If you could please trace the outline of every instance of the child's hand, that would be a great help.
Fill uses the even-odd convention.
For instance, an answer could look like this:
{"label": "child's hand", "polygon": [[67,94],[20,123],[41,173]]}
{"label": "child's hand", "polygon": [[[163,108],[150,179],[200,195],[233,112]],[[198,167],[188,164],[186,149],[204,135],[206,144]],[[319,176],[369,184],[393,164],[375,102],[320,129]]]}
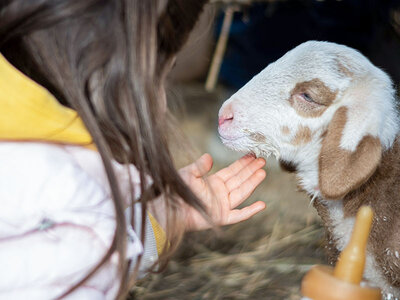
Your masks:
{"label": "child's hand", "polygon": [[[265,208],[265,203],[261,201],[256,202],[249,206],[239,209],[234,209],[238,206],[251,195],[254,190],[262,181],[266,175],[265,171],[261,169],[265,164],[265,160],[261,158],[257,158],[247,155],[238,160],[229,166],[208,177],[204,177],[211,169],[213,162],[212,157],[208,154],[204,154],[195,162],[179,170],[180,175],[186,183],[204,204],[211,218],[216,225],[225,225],[237,223],[248,219]],[[200,230],[210,228],[210,224],[193,208],[186,204],[184,204],[186,219],[187,230]]]}

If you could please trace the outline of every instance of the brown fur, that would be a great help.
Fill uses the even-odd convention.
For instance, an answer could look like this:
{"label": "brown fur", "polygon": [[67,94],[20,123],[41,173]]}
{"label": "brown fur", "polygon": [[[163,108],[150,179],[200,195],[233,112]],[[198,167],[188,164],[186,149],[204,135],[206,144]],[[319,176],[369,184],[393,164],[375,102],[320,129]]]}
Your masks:
{"label": "brown fur", "polygon": [[[313,118],[321,116],[329,105],[336,99],[337,91],[331,91],[320,79],[316,78],[309,81],[298,83],[296,85],[291,92],[291,96],[289,101],[291,105],[296,111],[300,115],[304,117],[308,117]],[[305,93],[309,94],[316,103],[306,103],[302,101],[296,101],[296,95],[300,94]]]}
{"label": "brown fur", "polygon": [[247,129],[244,129],[243,132],[247,134],[250,139],[258,143],[265,143],[267,141],[266,136],[259,132],[254,132]]}
{"label": "brown fur", "polygon": [[[369,242],[369,247],[389,283],[394,286],[400,287],[400,220],[398,216],[400,209],[400,138],[397,139],[392,148],[384,153],[382,160],[375,172],[364,185],[346,195],[343,201],[344,217],[351,217],[355,215],[360,206],[369,204],[373,209],[375,214]],[[396,257],[396,250],[399,257]]]}
{"label": "brown fur", "polygon": [[317,199],[313,202],[313,207],[317,210],[318,214],[321,218],[325,227],[326,241],[326,243],[325,248],[327,252],[328,260],[329,264],[333,265],[335,264],[340,253],[338,249],[337,248],[335,241],[333,237],[332,228],[332,221],[329,215],[329,213],[327,207]]}
{"label": "brown fur", "polygon": [[249,137],[254,141],[260,143],[265,143],[266,141],[266,137],[262,134],[257,132],[254,132],[250,133]]}
{"label": "brown fur", "polygon": [[312,137],[312,133],[309,127],[301,126],[300,126],[295,136],[291,142],[291,144],[296,145],[294,146],[302,145],[306,144],[310,142]]}
{"label": "brown fur", "polygon": [[382,150],[379,138],[370,136],[365,136],[359,144],[355,152],[348,151],[340,148],[340,142],[347,118],[347,107],[341,107],[336,112],[331,122],[330,122],[326,136],[323,140],[319,161],[319,188],[324,198],[331,199],[339,199],[346,195],[347,193],[363,184],[374,172],[380,161]]}
{"label": "brown fur", "polygon": [[284,135],[289,135],[290,133],[290,131],[289,127],[285,126],[282,126],[281,129],[281,133]]}
{"label": "brown fur", "polygon": [[295,98],[296,96],[292,95],[289,101],[292,107],[295,109],[297,114],[303,117],[308,118],[315,118],[319,117],[326,111],[327,107],[325,106],[321,106],[314,104],[308,103],[304,103],[300,101],[296,101]]}

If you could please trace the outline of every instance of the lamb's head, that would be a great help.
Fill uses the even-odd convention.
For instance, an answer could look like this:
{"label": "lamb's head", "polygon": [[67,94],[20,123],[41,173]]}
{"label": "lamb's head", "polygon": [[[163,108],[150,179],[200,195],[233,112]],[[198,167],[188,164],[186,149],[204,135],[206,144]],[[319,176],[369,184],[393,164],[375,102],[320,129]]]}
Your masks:
{"label": "lamb's head", "polygon": [[232,149],[243,152],[252,152],[260,156],[267,156],[272,153],[279,159],[282,165],[295,170],[298,174],[303,188],[311,194],[318,194],[328,199],[338,199],[367,180],[379,163],[383,151],[391,146],[398,132],[399,126],[395,100],[395,95],[390,78],[357,51],[342,45],[332,43],[311,41],[300,45],[287,53],[281,58],[268,66],[225,102],[219,111],[219,133],[224,144]]}

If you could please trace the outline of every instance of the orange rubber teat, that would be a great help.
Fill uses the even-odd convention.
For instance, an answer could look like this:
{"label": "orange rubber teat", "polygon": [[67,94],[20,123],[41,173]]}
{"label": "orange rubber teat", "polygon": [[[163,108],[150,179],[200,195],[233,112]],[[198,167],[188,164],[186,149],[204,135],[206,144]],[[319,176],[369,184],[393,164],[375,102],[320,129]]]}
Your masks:
{"label": "orange rubber teat", "polygon": [[334,269],[331,267],[318,265],[313,267],[305,276],[302,282],[302,294],[306,297],[315,300],[381,300],[381,293],[379,289],[368,286],[360,286],[364,270],[366,255],[366,247],[372,223],[373,213],[372,209],[368,206],[363,206],[358,211],[352,235],[350,241],[339,257],[338,263]]}
{"label": "orange rubber teat", "polygon": [[338,263],[337,263],[333,273],[335,277],[343,281],[355,284],[360,284],[363,274],[366,256],[366,247],[371,227],[373,216],[373,210],[368,206],[364,206],[359,209],[350,242],[348,244],[339,257]]}

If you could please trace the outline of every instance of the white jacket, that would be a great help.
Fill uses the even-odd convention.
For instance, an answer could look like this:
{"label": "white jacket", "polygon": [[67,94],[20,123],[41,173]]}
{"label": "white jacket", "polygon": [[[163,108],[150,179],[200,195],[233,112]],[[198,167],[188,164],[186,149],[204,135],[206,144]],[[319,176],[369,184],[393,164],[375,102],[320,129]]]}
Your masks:
{"label": "white jacket", "polygon": [[[82,278],[98,263],[110,246],[113,238],[115,226],[115,216],[108,183],[100,156],[97,152],[77,146],[69,146],[35,142],[0,142],[0,299],[54,299]],[[118,259],[115,253],[108,263],[86,283],[76,291],[69,295],[67,299],[114,299],[119,286],[116,274]],[[146,219],[146,245],[143,246],[138,237],[140,233],[140,205],[135,208],[137,234],[129,224],[128,231],[128,258],[135,262],[138,255],[144,253],[143,262],[140,267],[142,274],[158,258],[156,243],[150,222]],[[114,165],[122,191],[128,191],[129,182],[127,168],[115,162]],[[131,165],[130,170],[137,198],[140,194],[138,171]]]}

